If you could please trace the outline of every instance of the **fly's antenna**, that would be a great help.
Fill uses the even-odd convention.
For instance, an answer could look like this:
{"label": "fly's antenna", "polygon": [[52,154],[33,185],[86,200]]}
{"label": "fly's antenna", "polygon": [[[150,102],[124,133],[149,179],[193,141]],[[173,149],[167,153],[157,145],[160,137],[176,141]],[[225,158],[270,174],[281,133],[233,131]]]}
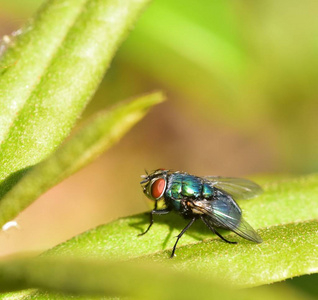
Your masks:
{"label": "fly's antenna", "polygon": [[140,183],[143,184],[148,182],[149,180],[149,175],[146,169],[145,170],[146,175],[141,175],[142,180],[143,179]]}

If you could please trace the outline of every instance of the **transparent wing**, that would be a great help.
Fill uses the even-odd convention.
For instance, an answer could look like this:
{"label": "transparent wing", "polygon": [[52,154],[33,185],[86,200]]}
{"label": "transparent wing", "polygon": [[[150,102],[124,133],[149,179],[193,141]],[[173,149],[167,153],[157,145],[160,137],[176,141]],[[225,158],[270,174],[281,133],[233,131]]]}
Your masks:
{"label": "transparent wing", "polygon": [[247,179],[227,177],[208,176],[206,177],[202,177],[206,180],[210,182],[212,186],[222,190],[230,195],[235,199],[248,199],[257,196],[263,192],[262,188],[257,184]]}
{"label": "transparent wing", "polygon": [[248,240],[258,243],[262,242],[261,238],[256,232],[242,217],[240,208],[237,205],[234,200],[229,197],[225,195],[223,197],[217,200],[209,201],[205,200],[197,201],[193,204],[204,213],[203,218],[213,227],[218,227],[230,230],[234,232],[240,236]]}

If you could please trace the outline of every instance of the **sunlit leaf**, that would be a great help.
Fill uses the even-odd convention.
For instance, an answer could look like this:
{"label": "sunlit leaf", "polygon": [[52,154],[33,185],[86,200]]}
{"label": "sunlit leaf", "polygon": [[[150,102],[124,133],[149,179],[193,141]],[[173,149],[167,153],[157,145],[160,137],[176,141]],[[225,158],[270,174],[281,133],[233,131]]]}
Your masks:
{"label": "sunlit leaf", "polygon": [[120,43],[132,27],[148,0],[114,0],[110,1],[86,0],[51,0],[44,4],[34,19],[22,28],[21,33],[8,44],[8,48],[0,60],[0,198],[26,173],[30,167],[38,163],[52,153],[69,133],[75,122],[96,89],[103,75]]}
{"label": "sunlit leaf", "polygon": [[[288,179],[265,184],[265,194],[255,199],[242,201],[241,205],[244,209],[245,218],[249,221],[262,237],[264,241],[260,244],[255,244],[230,233],[223,233],[229,240],[238,241],[236,245],[227,244],[214,235],[201,223],[194,224],[181,239],[174,258],[169,258],[176,236],[185,225],[185,220],[174,214],[157,217],[154,225],[145,236],[137,237],[148,225],[149,217],[145,214],[124,218],[88,231],[44,253],[44,258],[57,259],[78,259],[79,263],[88,259],[103,261],[129,261],[141,267],[145,266],[158,275],[159,287],[165,286],[164,293],[175,295],[179,283],[184,285],[183,276],[197,282],[195,278],[225,283],[230,286],[249,287],[272,283],[296,276],[318,272],[318,266],[318,221],[317,202],[313,201],[318,195],[317,187],[318,179],[317,174],[305,177]],[[62,263],[56,266],[64,275],[57,276],[61,281],[55,280],[52,274],[48,280],[41,279],[45,271],[49,273],[53,264],[35,260],[24,265],[5,263],[2,275],[18,289],[34,287],[45,287],[52,290],[66,291],[70,286],[80,292],[94,291],[101,288],[98,284],[102,279],[88,279],[87,274],[98,274],[94,264],[87,263],[87,269],[81,273],[86,275],[87,280],[75,276],[75,282],[66,270],[72,268]],[[118,266],[118,271],[110,271],[115,286],[124,285],[123,289],[132,287],[128,282],[134,282],[143,296],[150,292],[159,293],[157,286],[149,285],[148,281],[157,282],[153,273],[136,269],[130,273],[126,264]],[[51,294],[32,292],[23,293],[29,299],[36,295],[41,299],[52,299]],[[202,297],[209,296],[209,285],[216,291],[219,288],[211,283],[202,288]],[[5,276],[12,267],[17,272],[12,276]],[[107,281],[109,275],[105,269],[102,278]],[[163,278],[171,278],[172,285],[168,285]],[[159,262],[162,271],[154,271]],[[24,277],[31,278],[26,285]],[[228,289],[221,288],[223,293],[227,293]],[[173,275],[176,270],[182,275]],[[105,294],[109,295],[110,290],[106,289]],[[288,204],[289,211],[285,211]],[[201,291],[201,287],[195,290]],[[90,284],[94,286],[92,290]]]}
{"label": "sunlit leaf", "polygon": [[12,219],[22,210],[39,197],[44,192],[93,160],[101,153],[118,141],[128,130],[146,114],[150,107],[164,100],[162,93],[154,93],[140,97],[133,101],[119,105],[108,111],[102,111],[92,118],[69,139],[52,155],[47,159],[32,167],[29,171],[4,197],[0,203],[0,226]]}
{"label": "sunlit leaf", "polygon": [[89,231],[80,235],[75,238],[52,249],[48,254],[53,255],[64,255],[99,258],[157,260],[167,263],[171,266],[192,272],[196,271],[211,276],[218,276],[240,286],[255,286],[278,281],[295,276],[317,272],[318,268],[317,250],[318,240],[318,206],[315,200],[318,196],[318,175],[303,177],[265,184],[265,191],[263,195],[255,199],[241,201],[244,217],[258,232],[265,242],[256,245],[231,233],[224,233],[227,238],[234,241],[238,241],[238,245],[228,245],[215,236],[199,221],[187,231],[180,241],[173,263],[168,258],[175,241],[175,236],[186,226],[186,221],[174,214],[155,217],[155,223],[149,232],[141,237],[136,236],[145,230],[149,221],[149,216],[141,215],[125,218]]}
{"label": "sunlit leaf", "polygon": [[[44,292],[30,290],[19,293],[3,294],[2,299],[32,299],[73,299],[75,292],[75,298],[89,299],[93,296],[126,297],[135,297],[139,299],[233,299],[241,300],[264,299],[278,300],[283,299],[308,299],[286,289],[278,289],[271,291],[265,288],[248,291],[238,291],[229,288],[228,283],[221,284],[213,281],[208,277],[201,277],[178,270],[173,270],[152,262],[147,265],[139,263],[95,261],[89,260],[71,260],[64,258],[38,258],[34,259],[14,260],[0,263],[0,277],[1,281],[0,292],[10,291],[36,287],[48,290]],[[72,294],[57,294],[52,292],[74,293]]]}

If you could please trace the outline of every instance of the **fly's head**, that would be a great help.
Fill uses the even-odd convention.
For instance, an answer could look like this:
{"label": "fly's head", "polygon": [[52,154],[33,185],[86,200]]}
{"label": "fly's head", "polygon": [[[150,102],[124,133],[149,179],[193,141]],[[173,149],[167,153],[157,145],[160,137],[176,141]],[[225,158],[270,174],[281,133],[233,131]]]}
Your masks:
{"label": "fly's head", "polygon": [[167,177],[169,170],[163,169],[158,169],[153,172],[149,174],[148,174],[146,170],[146,175],[142,175],[143,180],[140,182],[143,189],[144,194],[150,199],[154,201],[158,201],[162,198],[167,187]]}

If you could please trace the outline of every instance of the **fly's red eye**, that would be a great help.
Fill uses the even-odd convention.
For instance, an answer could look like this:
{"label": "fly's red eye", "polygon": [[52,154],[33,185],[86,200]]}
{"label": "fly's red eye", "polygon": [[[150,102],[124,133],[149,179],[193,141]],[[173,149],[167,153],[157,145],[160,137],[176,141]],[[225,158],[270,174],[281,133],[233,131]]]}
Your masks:
{"label": "fly's red eye", "polygon": [[156,199],[159,199],[162,195],[165,189],[166,183],[165,179],[161,178],[159,178],[152,184],[151,189],[151,196]]}

